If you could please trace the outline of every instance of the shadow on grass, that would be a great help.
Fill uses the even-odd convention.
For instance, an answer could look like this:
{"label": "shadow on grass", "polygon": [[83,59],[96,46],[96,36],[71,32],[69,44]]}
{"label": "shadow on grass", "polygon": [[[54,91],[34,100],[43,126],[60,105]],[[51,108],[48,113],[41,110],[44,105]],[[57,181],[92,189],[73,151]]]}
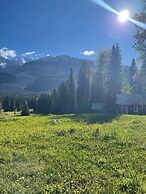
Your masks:
{"label": "shadow on grass", "polygon": [[109,115],[111,114],[105,115],[99,115],[95,113],[85,113],[81,114],[72,114],[58,115],[58,119],[65,118],[69,118],[76,122],[85,122],[89,124],[99,123],[101,124],[105,123],[110,122],[115,119],[118,119],[119,117],[119,115],[115,114],[113,114]]}

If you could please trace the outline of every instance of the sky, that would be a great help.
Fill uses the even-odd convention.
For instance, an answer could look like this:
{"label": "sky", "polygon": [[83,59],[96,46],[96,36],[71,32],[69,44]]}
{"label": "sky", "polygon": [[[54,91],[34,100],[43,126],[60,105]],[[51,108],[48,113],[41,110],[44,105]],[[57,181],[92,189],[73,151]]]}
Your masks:
{"label": "sky", "polygon": [[[123,24],[118,21],[117,15],[106,10],[93,3],[89,0],[0,0],[0,53],[5,54],[4,51],[11,57],[26,56],[34,56],[34,57],[46,55],[56,56],[57,55],[68,55],[83,58],[89,58],[93,59],[96,58],[96,53],[102,49],[107,48],[111,48],[113,44],[117,43],[120,45],[123,58],[123,63],[127,65],[131,62],[132,58],[138,55],[133,48],[134,40],[133,36],[136,30],[133,24],[129,22]],[[138,11],[140,4],[137,0],[104,0],[118,11],[128,9],[133,16]]]}

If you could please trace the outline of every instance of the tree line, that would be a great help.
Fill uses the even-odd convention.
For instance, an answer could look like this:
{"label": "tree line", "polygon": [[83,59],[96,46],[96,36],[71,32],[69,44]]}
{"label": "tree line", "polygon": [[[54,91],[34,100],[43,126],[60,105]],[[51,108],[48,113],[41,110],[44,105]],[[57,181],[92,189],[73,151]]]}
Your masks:
{"label": "tree line", "polygon": [[30,97],[15,97],[5,96],[0,99],[0,109],[2,109],[6,112],[11,111],[21,111],[21,115],[29,115],[29,110],[32,109],[34,113],[45,114],[84,113],[91,112],[93,103],[105,103],[105,108],[107,113],[116,113],[116,95],[120,93],[131,94],[138,93],[142,94],[146,92],[146,60],[143,60],[142,68],[138,68],[136,63],[133,58],[131,65],[127,68],[122,65],[122,58],[119,45],[112,45],[112,49],[106,49],[102,51],[98,54],[97,59],[94,66],[89,65],[86,61],[82,65],[79,72],[77,81],[75,80],[73,75],[73,71],[71,68],[68,79],[59,85],[59,87],[48,94],[42,94],[38,96]]}

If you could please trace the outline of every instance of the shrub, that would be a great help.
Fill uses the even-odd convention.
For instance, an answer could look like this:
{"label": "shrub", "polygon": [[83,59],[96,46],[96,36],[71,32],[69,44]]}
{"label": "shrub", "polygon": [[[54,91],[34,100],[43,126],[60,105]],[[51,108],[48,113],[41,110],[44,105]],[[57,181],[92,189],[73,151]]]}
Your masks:
{"label": "shrub", "polygon": [[21,114],[21,116],[29,116],[30,115],[29,108],[26,100],[23,104]]}

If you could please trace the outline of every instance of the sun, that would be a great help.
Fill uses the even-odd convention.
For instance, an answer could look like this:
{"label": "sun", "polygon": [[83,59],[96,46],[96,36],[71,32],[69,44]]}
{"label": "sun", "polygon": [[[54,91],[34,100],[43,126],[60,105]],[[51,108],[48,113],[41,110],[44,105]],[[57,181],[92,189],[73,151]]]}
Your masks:
{"label": "sun", "polygon": [[120,12],[119,15],[119,21],[123,23],[128,21],[129,17],[130,19],[130,14],[128,10],[124,10]]}

